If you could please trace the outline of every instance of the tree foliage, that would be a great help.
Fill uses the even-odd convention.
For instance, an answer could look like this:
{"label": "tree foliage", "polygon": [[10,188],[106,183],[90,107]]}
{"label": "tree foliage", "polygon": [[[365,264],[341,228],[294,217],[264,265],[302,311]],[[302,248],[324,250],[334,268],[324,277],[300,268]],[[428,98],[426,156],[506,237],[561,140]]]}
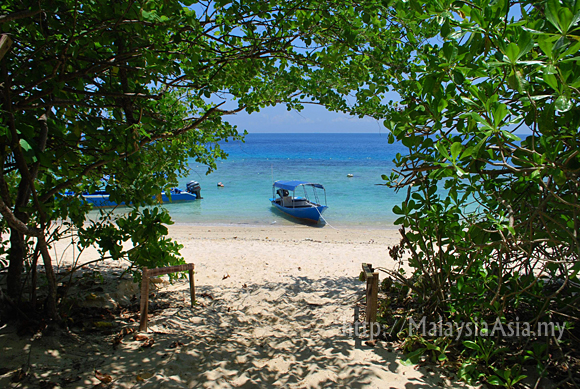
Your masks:
{"label": "tree foliage", "polygon": [[[385,126],[392,131],[392,142],[396,139],[408,148],[408,154],[396,157],[397,171],[385,178],[393,186],[408,193],[405,202],[394,208],[403,237],[401,247],[411,252],[411,278],[395,275],[411,289],[420,307],[418,311],[436,320],[438,315],[456,322],[524,322],[534,326],[539,322],[567,322],[567,333],[563,340],[529,338],[508,339],[492,337],[481,347],[465,342],[463,377],[469,380],[487,376],[490,383],[510,387],[518,381],[519,362],[531,360],[538,364],[541,376],[549,365],[563,366],[577,356],[564,346],[578,335],[573,328],[578,319],[578,272],[580,268],[579,214],[580,132],[579,96],[580,2],[572,0],[522,1],[429,1],[411,0],[405,9],[399,6],[396,19],[409,29],[418,45],[407,70],[392,73],[395,79],[387,84],[402,97],[400,101],[387,104]],[[486,347],[496,351],[483,363],[480,355]],[[556,351],[561,355],[559,360],[547,358]],[[512,347],[511,353],[498,346],[503,344]]]}

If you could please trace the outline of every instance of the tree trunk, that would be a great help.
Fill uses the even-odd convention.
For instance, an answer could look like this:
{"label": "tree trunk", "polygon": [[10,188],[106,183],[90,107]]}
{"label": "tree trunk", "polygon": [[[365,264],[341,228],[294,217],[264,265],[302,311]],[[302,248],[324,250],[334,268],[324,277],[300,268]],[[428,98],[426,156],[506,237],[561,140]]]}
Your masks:
{"label": "tree trunk", "polygon": [[26,248],[24,239],[24,235],[12,227],[11,230],[9,256],[9,264],[7,276],[7,293],[16,303],[21,293],[21,277],[24,266],[24,260],[26,256]]}
{"label": "tree trunk", "polygon": [[[24,262],[27,255],[27,249],[24,234],[16,229],[11,227],[11,235],[10,239],[11,245],[9,251],[9,265],[7,277],[7,293],[17,304],[21,295],[21,277],[24,266]],[[14,208],[14,216],[24,224],[27,224],[29,220],[29,215],[19,210],[28,203],[30,196],[30,187],[26,181],[22,179],[19,186],[18,193]]]}
{"label": "tree trunk", "polygon": [[[14,301],[18,303],[21,296],[22,282],[21,278],[24,266],[24,262],[28,254],[25,237],[23,233],[12,227],[11,228],[11,245],[9,251],[9,267],[7,277],[7,293]],[[32,187],[31,182],[36,179],[41,164],[37,161],[30,170],[30,180],[22,173],[14,208],[14,216],[24,224],[26,225],[30,218],[30,214],[22,211],[29,203],[32,192]],[[39,118],[40,133],[37,139],[40,151],[44,151],[46,144],[48,132],[46,113]],[[26,164],[22,163],[24,169],[20,168],[21,174],[26,168]]]}
{"label": "tree trunk", "polygon": [[56,280],[52,265],[52,263],[47,244],[45,238],[45,236],[41,234],[38,238],[39,249],[42,256],[45,269],[46,275],[48,282],[49,292],[47,300],[47,311],[48,317],[56,321],[60,321],[60,317],[59,317],[56,303],[57,301],[57,293]]}

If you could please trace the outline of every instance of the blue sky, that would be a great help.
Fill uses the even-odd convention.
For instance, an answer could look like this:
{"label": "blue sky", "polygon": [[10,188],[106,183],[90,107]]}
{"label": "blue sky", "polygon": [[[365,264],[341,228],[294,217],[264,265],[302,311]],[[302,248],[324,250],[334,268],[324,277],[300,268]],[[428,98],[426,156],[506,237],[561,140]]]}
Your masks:
{"label": "blue sky", "polygon": [[[237,126],[241,134],[245,129],[250,133],[375,133],[386,134],[390,132],[383,126],[382,122],[369,117],[361,118],[341,113],[332,112],[321,106],[307,104],[302,111],[288,111],[285,105],[279,105],[263,109],[259,112],[249,114],[243,112],[225,117],[226,121]],[[525,126],[518,130],[516,134],[527,135],[531,134],[530,130]]]}
{"label": "blue sky", "polygon": [[250,133],[388,133],[382,122],[369,118],[360,118],[330,111],[321,106],[313,105],[305,105],[304,109],[299,112],[295,110],[288,111],[285,105],[280,105],[273,107],[269,107],[257,112],[250,114],[243,112],[224,118],[230,123],[238,126],[238,131],[246,130]]}

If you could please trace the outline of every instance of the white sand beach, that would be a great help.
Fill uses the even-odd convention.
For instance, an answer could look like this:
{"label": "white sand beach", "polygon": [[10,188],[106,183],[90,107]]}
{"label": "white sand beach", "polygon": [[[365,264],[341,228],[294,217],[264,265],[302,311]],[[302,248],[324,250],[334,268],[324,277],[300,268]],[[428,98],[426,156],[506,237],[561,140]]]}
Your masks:
{"label": "white sand beach", "polygon": [[[357,279],[363,262],[385,267],[394,267],[387,248],[399,242],[398,230],[382,230],[315,228],[305,226],[263,227],[192,226],[180,225],[170,227],[170,235],[185,246],[182,253],[187,262],[195,264],[195,279],[198,305],[190,308],[187,280],[181,280],[175,284],[157,283],[150,301],[149,331],[145,335],[149,340],[128,334],[113,348],[114,339],[122,328],[138,328],[138,312],[126,310],[113,319],[104,317],[101,326],[110,327],[108,331],[97,331],[98,323],[88,323],[85,329],[72,328],[68,335],[16,336],[17,329],[9,325],[0,329],[0,367],[0,387],[38,387],[42,381],[68,388],[105,387],[134,388],[250,388],[261,387],[308,388],[331,387],[354,388],[419,388],[466,387],[438,369],[402,365],[402,352],[381,341],[373,348],[343,331],[353,322],[355,302],[364,296],[365,285]],[[97,266],[107,281],[105,286],[94,285],[76,293],[78,300],[101,299],[103,294],[115,304],[139,294],[138,287],[118,278],[124,264],[107,261]],[[17,383],[11,381],[15,370],[29,365],[28,377]],[[96,252],[86,252],[82,261],[96,259]]]}

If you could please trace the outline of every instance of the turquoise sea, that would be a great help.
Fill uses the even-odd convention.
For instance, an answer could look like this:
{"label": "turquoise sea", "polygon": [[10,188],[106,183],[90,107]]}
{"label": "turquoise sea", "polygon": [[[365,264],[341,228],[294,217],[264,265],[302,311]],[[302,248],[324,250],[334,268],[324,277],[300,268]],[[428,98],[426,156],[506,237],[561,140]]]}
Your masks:
{"label": "turquoise sea", "polygon": [[[224,142],[221,146],[229,155],[227,160],[219,161],[217,170],[208,175],[206,167],[191,161],[189,175],[181,180],[179,187],[183,189],[186,183],[192,180],[200,181],[203,200],[187,203],[166,204],[166,206],[176,223],[214,225],[288,225],[294,223],[272,208],[268,199],[272,196],[272,180],[300,180],[321,183],[326,187],[329,209],[323,214],[328,224],[336,228],[347,227],[392,228],[395,218],[391,208],[403,200],[404,195],[382,185],[381,175],[390,173],[394,165],[392,161],[398,152],[404,153],[406,148],[398,144],[388,145],[386,134],[317,134],[291,133],[269,134],[247,134],[244,142]],[[217,188],[217,182],[223,182],[224,188]],[[354,174],[351,179],[346,174]]]}

